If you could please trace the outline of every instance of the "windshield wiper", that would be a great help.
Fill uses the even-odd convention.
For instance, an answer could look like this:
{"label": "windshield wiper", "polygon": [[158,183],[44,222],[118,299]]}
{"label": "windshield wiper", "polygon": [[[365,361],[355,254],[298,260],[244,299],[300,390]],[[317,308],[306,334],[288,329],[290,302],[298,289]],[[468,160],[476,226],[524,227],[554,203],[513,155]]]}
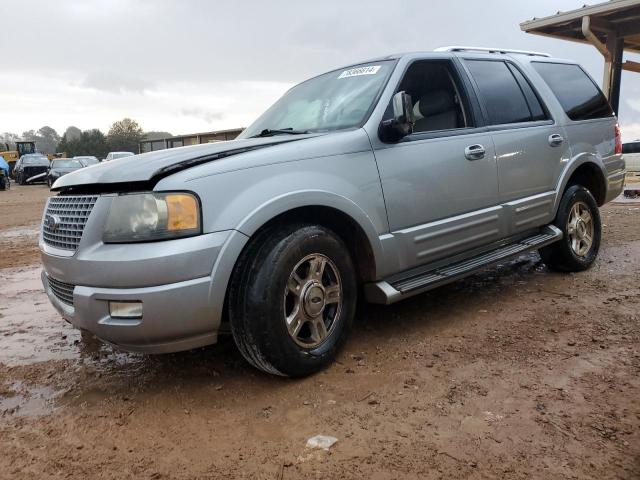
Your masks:
{"label": "windshield wiper", "polygon": [[278,134],[288,134],[295,135],[306,134],[311,133],[307,130],[295,130],[292,128],[285,128],[283,129],[263,129],[259,134],[251,136],[250,138],[264,137],[271,136]]}

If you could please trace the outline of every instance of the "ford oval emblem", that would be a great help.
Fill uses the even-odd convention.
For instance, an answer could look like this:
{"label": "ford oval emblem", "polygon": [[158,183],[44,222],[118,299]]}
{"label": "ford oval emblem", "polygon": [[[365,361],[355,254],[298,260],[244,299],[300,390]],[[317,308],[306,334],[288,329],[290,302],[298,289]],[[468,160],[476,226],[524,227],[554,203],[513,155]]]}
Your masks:
{"label": "ford oval emblem", "polygon": [[52,231],[56,231],[60,226],[61,222],[61,220],[57,215],[47,214],[44,219],[44,225]]}

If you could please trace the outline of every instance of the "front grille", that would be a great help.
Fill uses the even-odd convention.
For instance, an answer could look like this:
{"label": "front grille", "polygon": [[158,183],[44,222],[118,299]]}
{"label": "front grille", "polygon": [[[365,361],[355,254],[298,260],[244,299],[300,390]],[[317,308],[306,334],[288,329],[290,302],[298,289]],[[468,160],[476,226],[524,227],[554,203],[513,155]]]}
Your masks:
{"label": "front grille", "polygon": [[74,285],[61,282],[47,275],[49,286],[55,297],[62,302],[69,305],[73,305],[73,291],[75,287]]}
{"label": "front grille", "polygon": [[50,198],[45,215],[45,220],[43,224],[43,238],[45,243],[54,247],[67,250],[75,251],[81,239],[85,225],[99,196],[57,196]]}
{"label": "front grille", "polygon": [[[23,168],[25,181],[32,177],[39,174],[47,172],[48,168],[49,167],[43,166],[36,166],[30,167],[28,166]],[[40,181],[45,181],[46,179],[41,177]]]}

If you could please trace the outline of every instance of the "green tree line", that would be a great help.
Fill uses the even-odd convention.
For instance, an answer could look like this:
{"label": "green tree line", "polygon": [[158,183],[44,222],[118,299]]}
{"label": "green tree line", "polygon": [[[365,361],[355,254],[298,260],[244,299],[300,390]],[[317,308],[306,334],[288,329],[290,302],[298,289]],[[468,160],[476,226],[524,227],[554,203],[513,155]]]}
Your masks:
{"label": "green tree line", "polygon": [[60,153],[64,152],[69,157],[84,155],[91,155],[101,159],[105,157],[109,151],[130,151],[138,154],[139,142],[146,139],[156,139],[172,136],[169,132],[145,132],[135,120],[125,118],[113,123],[106,135],[98,129],[81,130],[74,126],[69,126],[61,137],[52,127],[45,126],[36,131],[32,130],[27,131],[20,135],[8,131],[0,135],[0,152],[6,148],[15,149],[15,141],[32,141],[36,143],[36,150],[45,154]]}

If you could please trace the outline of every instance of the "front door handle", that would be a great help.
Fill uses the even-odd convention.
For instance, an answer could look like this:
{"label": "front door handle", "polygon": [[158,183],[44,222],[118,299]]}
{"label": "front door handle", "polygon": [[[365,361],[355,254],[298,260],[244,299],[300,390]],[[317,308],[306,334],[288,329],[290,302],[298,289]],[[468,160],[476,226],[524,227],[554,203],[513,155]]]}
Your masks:
{"label": "front door handle", "polygon": [[469,146],[465,148],[464,152],[466,159],[471,161],[480,159],[484,158],[486,152],[484,146],[479,144],[475,144]]}
{"label": "front door handle", "polygon": [[564,139],[560,134],[553,134],[548,137],[548,142],[551,147],[559,146],[563,143]]}

